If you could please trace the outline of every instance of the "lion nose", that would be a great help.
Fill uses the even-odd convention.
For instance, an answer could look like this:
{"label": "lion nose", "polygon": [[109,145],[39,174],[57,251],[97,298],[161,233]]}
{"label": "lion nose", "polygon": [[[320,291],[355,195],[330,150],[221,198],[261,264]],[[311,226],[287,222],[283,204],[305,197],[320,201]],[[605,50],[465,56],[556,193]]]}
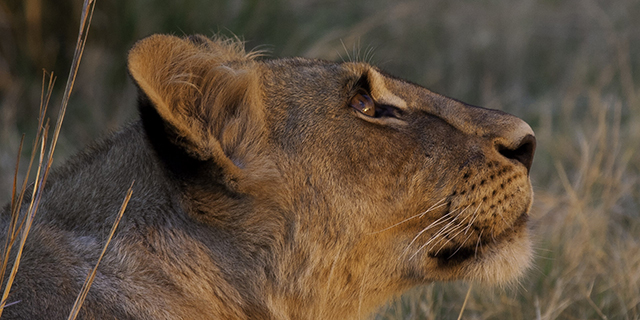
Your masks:
{"label": "lion nose", "polygon": [[500,137],[495,139],[495,146],[498,152],[503,156],[511,160],[514,160],[524,165],[529,173],[532,164],[536,146],[536,140],[533,131],[528,124],[517,118],[518,125],[512,127],[508,132],[504,132]]}

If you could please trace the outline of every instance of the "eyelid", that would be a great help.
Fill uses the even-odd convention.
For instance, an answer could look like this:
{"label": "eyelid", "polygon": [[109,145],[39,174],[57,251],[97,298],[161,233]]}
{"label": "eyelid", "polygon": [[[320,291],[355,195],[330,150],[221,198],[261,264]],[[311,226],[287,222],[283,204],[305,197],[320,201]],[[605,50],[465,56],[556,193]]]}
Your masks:
{"label": "eyelid", "polygon": [[364,114],[354,107],[354,109],[358,110],[361,114],[369,118],[394,118],[399,119],[403,114],[402,109],[397,107],[392,104],[386,103],[379,103],[371,94],[369,74],[364,73],[352,83],[350,92],[352,92],[349,104],[351,104],[351,100],[355,98],[359,93],[366,96],[373,101],[375,113],[372,115]]}
{"label": "eyelid", "polygon": [[369,82],[368,76],[365,72],[365,74],[363,74],[353,82],[351,87],[351,91],[355,94],[362,92],[363,92],[370,96],[371,97],[370,83]]}

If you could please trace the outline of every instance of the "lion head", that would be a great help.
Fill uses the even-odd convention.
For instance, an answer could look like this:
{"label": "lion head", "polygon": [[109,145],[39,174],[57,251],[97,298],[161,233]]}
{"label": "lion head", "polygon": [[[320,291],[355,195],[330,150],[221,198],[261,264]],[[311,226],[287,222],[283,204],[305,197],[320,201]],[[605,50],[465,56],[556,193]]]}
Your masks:
{"label": "lion head", "polygon": [[246,54],[239,42],[195,36],[186,38],[158,35],[139,41],[129,54],[129,70],[141,93],[141,112],[146,132],[160,158],[180,184],[180,198],[190,218],[200,224],[233,234],[228,241],[240,263],[259,266],[250,277],[264,299],[266,313],[283,317],[344,318],[367,315],[389,297],[415,285],[459,279],[495,284],[517,279],[529,265],[532,253],[526,222],[533,197],[529,177],[535,146],[534,132],[524,121],[503,112],[467,105],[388,74],[362,61],[337,63],[303,58],[261,59],[255,54]]}

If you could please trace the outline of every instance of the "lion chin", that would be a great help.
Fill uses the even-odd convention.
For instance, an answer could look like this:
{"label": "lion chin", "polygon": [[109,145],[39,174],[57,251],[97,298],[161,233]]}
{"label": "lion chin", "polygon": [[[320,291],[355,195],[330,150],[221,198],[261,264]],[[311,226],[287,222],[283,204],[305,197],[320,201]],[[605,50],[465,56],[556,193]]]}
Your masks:
{"label": "lion chin", "polygon": [[523,235],[514,240],[507,246],[502,247],[486,259],[489,260],[475,266],[470,271],[470,277],[465,279],[478,281],[489,284],[508,284],[519,279],[523,274],[530,267],[532,258],[532,252],[531,243],[527,237],[526,231]]}
{"label": "lion chin", "polygon": [[476,258],[477,253],[475,248],[467,248],[465,254],[458,263],[462,265],[462,272],[459,278],[465,280],[478,282],[490,285],[509,285],[520,279],[526,270],[530,267],[533,253],[527,230],[520,230],[516,235],[510,235],[510,239],[504,241],[509,243],[485,244],[486,248],[482,248],[481,259]]}
{"label": "lion chin", "polygon": [[[89,319],[358,319],[365,318],[392,297],[412,287],[436,281],[467,280],[499,285],[515,281],[529,268],[532,253],[527,222],[533,194],[529,178],[536,142],[534,133],[524,121],[503,112],[472,106],[433,92],[362,62],[333,62],[300,58],[264,59],[256,53],[247,53],[237,40],[191,36],[154,35],[137,42],[128,55],[128,70],[137,88],[140,119],[83,151],[49,175],[9,298],[2,316],[11,319],[66,318],[88,272],[93,269],[124,196],[134,180],[133,192],[116,233],[101,262],[79,317]],[[0,222],[5,233],[17,221],[6,208]],[[19,248],[16,240],[9,263],[15,261]],[[20,215],[27,214],[28,198]]]}

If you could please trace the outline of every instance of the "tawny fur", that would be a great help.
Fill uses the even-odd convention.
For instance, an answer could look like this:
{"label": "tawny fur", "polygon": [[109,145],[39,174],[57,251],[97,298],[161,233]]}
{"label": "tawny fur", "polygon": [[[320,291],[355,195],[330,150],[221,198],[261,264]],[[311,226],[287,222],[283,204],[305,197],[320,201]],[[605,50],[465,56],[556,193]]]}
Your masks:
{"label": "tawny fur", "polygon": [[[135,180],[133,195],[114,239],[101,265],[80,316],[89,319],[365,319],[390,297],[416,285],[460,279],[502,284],[518,278],[527,268],[532,257],[526,221],[533,196],[528,175],[535,147],[533,132],[522,120],[502,112],[470,106],[388,75],[365,63],[335,63],[301,58],[261,60],[254,54],[246,54],[238,41],[198,36],[183,38],[156,34],[137,43],[129,54],[128,69],[140,92],[140,121],[103,140],[52,173],[15,282],[3,315],[7,318],[61,318],[67,315],[87,273],[91,269],[128,186]],[[359,112],[351,99],[358,95],[370,96],[377,112],[374,118]],[[9,222],[9,209],[2,215],[4,230]]]}

